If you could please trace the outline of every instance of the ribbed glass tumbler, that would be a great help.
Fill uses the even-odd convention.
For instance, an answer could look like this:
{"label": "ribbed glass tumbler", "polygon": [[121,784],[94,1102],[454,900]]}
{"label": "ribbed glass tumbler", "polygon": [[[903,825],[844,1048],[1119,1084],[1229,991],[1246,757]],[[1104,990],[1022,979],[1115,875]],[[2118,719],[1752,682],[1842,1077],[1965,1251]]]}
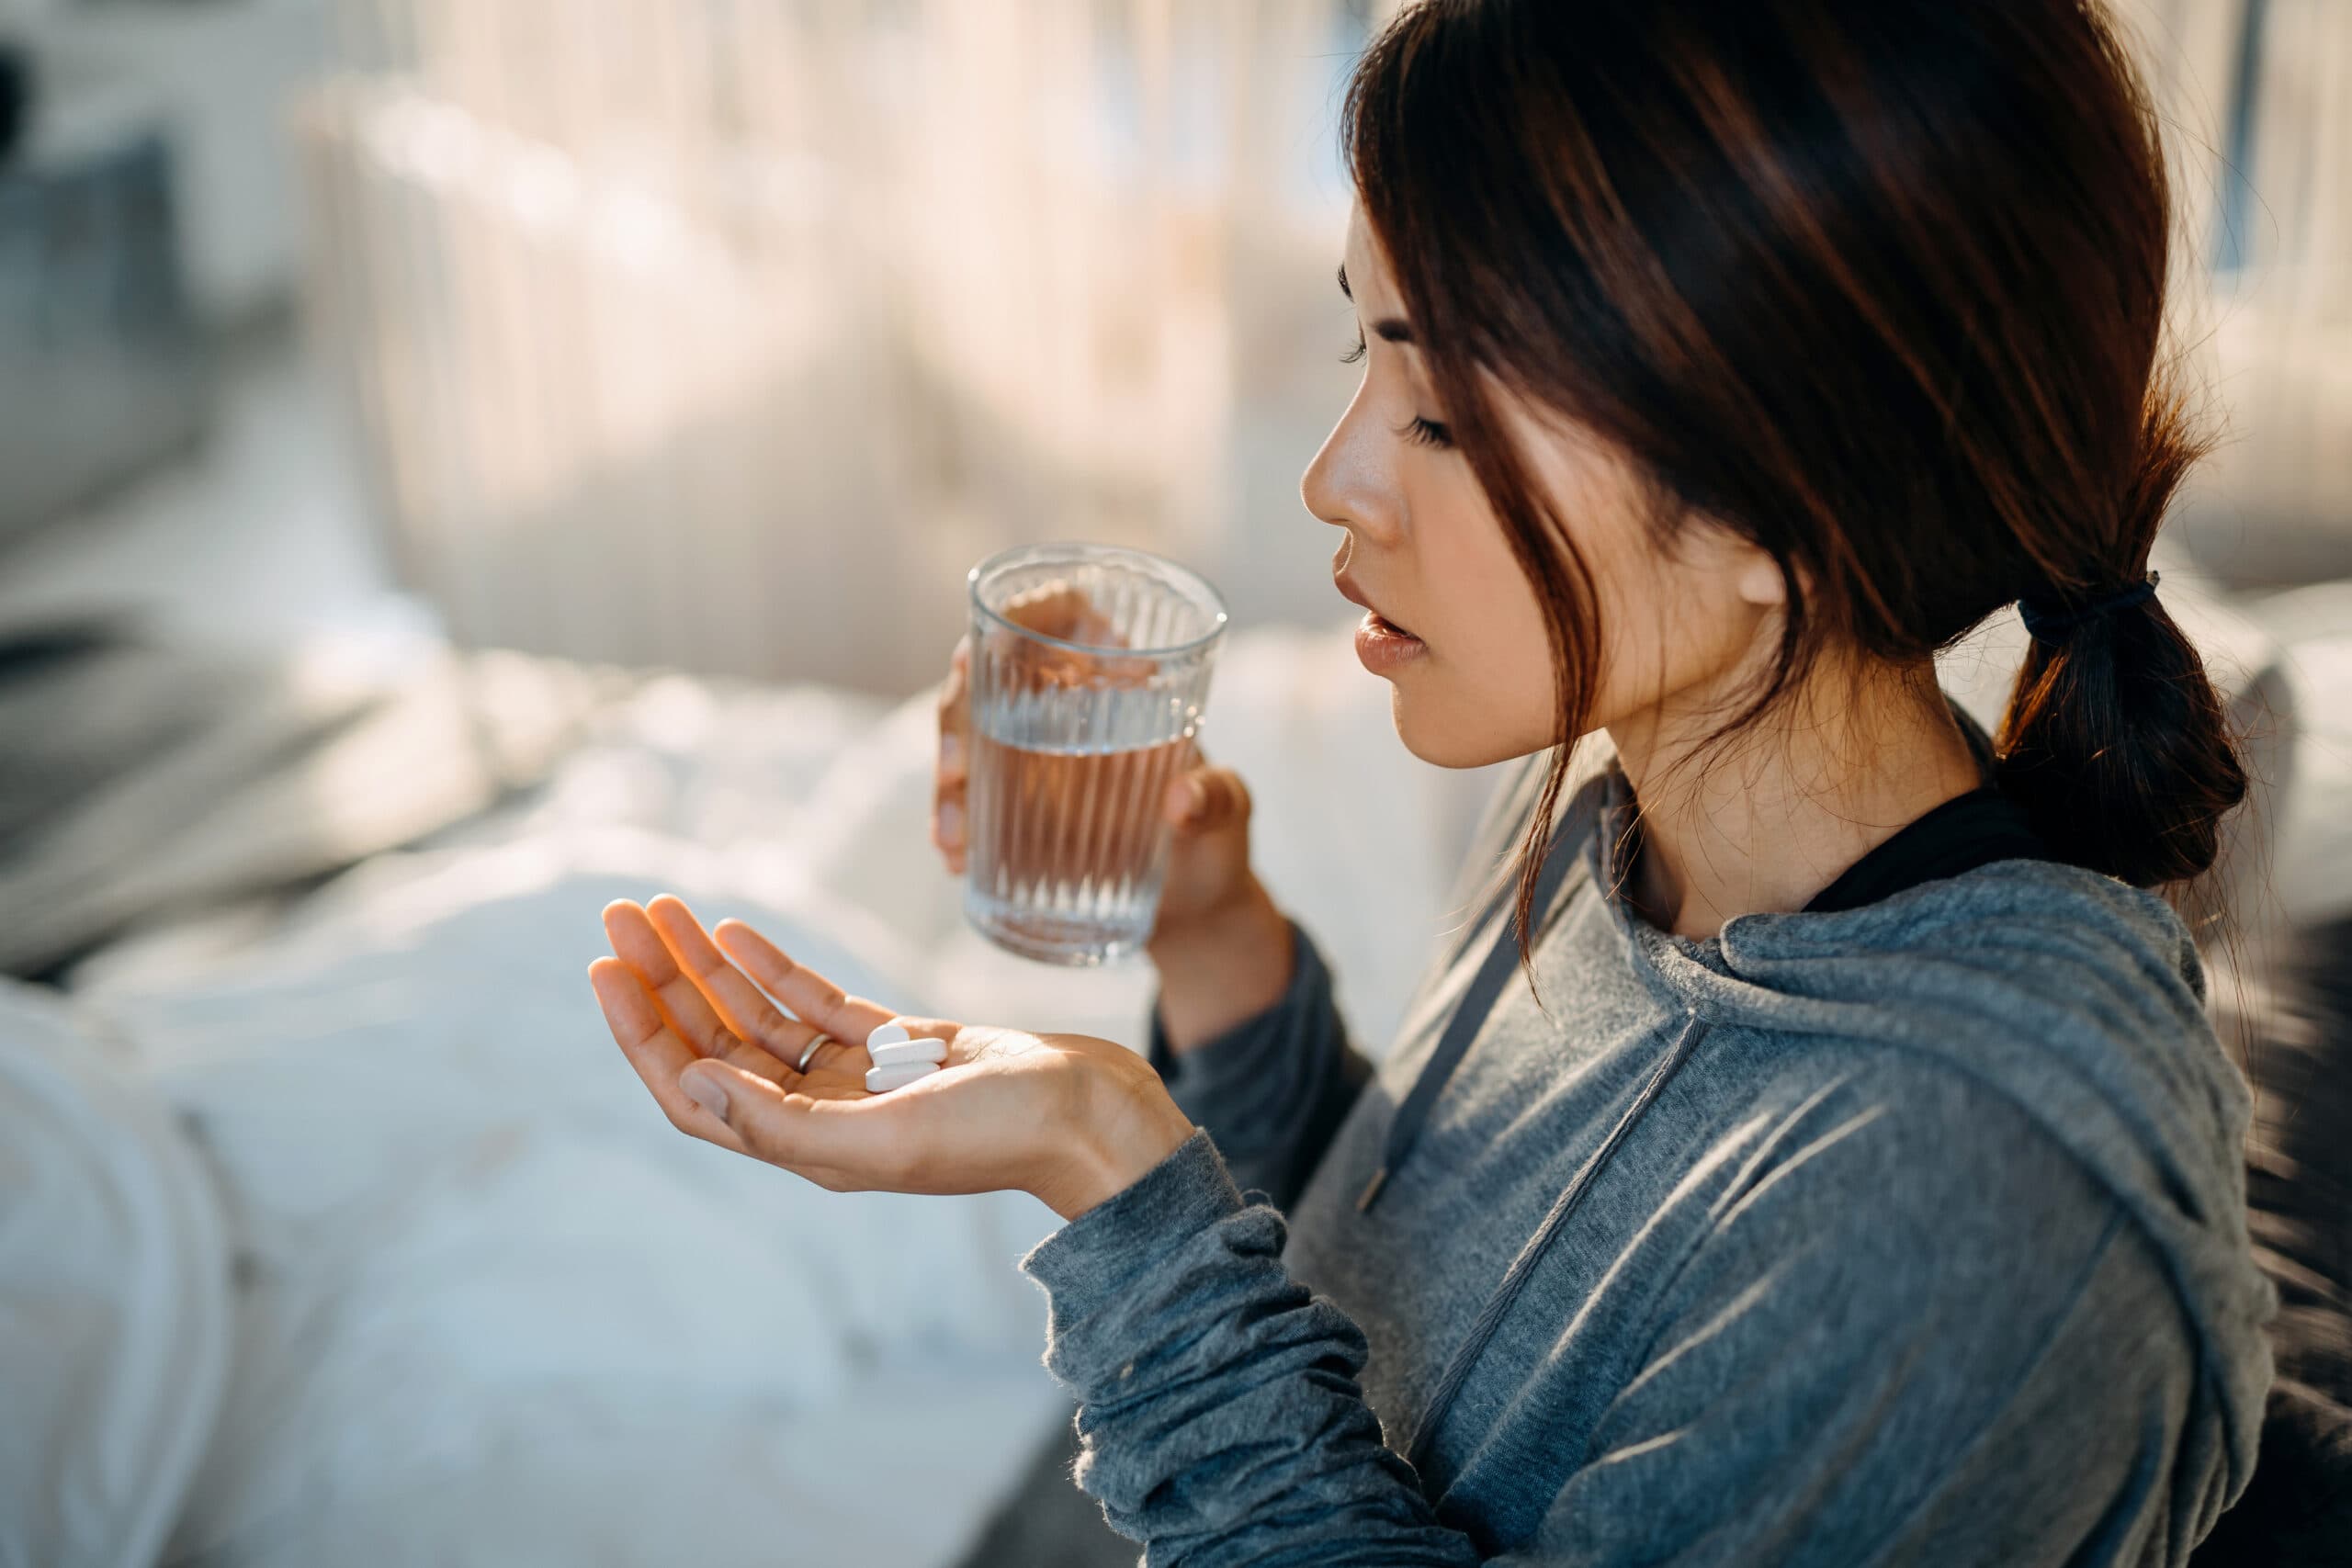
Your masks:
{"label": "ribbed glass tumbler", "polygon": [[999,945],[1026,957],[1064,965],[1096,965],[1138,950],[1153,928],[1170,843],[1160,805],[1169,782],[1189,762],[1227,615],[1219,593],[1197,573],[1144,551],[1101,546],[1061,544],[1023,547],[991,557],[971,570],[970,738],[966,908],[970,922]]}

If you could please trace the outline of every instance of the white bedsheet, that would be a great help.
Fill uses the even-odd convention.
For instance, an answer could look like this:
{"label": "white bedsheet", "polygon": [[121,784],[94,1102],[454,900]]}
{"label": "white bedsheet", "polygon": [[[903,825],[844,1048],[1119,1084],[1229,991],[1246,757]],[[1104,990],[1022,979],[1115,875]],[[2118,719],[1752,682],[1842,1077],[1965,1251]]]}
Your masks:
{"label": "white bedsheet", "polygon": [[[604,901],[659,886],[679,888],[711,912],[753,917],[852,985],[882,993],[889,985],[823,927],[811,893],[790,916],[732,896],[707,852],[630,830],[594,830],[414,855],[324,899],[299,929],[193,977],[137,979],[129,967],[86,994],[136,1046],[144,1080],[188,1121],[219,1183],[239,1278],[235,1377],[173,1545],[174,1558],[222,1563],[944,1562],[953,1560],[1059,1410],[1037,1361],[1041,1304],[1010,1265],[1053,1221],[1025,1196],[948,1201],[830,1193],[674,1134],[610,1044],[583,985]],[[900,1429],[899,1462],[955,1469],[917,1510],[870,1509],[839,1449],[845,1430]],[[909,1366],[940,1371],[936,1412]]]}

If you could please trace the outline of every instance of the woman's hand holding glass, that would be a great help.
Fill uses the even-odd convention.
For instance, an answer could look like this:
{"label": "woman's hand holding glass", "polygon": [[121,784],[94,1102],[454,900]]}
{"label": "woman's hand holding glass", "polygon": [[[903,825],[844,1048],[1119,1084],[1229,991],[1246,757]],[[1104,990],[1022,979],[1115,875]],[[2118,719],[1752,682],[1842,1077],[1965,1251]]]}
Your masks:
{"label": "woman's hand holding glass", "polygon": [[[831,1190],[947,1193],[1023,1190],[1070,1219],[1129,1186],[1192,1135],[1193,1128],[1143,1058],[1112,1041],[900,1016],[806,969],[748,925],[728,920],[708,933],[681,900],[662,897],[645,907],[621,900],[604,911],[614,955],[591,964],[591,980],[616,1041],[673,1125],[695,1137],[788,1169]],[[894,1018],[914,1035],[945,1043],[944,1070],[885,1095],[865,1091],[866,1035]],[[819,1033],[831,1037],[798,1065]]]}
{"label": "woman's hand holding glass", "polygon": [[[1171,833],[1164,881],[1147,951],[1159,972],[1161,1022],[1172,1047],[1181,1053],[1244,1021],[1279,999],[1292,975],[1293,954],[1288,922],[1252,871],[1250,852],[1250,793],[1235,772],[1208,765],[1195,750],[1191,765],[1171,779],[1159,807]],[[952,873],[965,872],[971,754],[968,639],[958,644],[938,702],[938,740],[932,839]],[[1045,636],[1080,643],[1107,641],[1105,623],[1075,587],[1035,590],[1005,607],[1009,619]],[[1069,649],[1052,652],[1053,666],[1037,671],[1040,681],[1080,681],[1100,674],[1097,657]]]}

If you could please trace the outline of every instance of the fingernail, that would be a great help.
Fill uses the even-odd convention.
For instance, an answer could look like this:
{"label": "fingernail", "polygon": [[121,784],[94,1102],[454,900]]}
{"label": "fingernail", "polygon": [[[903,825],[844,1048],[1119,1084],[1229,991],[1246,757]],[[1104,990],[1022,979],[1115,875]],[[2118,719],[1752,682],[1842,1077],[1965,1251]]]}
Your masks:
{"label": "fingernail", "polygon": [[938,817],[938,832],[943,842],[953,844],[962,842],[964,831],[964,811],[960,805],[951,802],[942,805]]}
{"label": "fingernail", "polygon": [[679,1086],[687,1096],[711,1113],[723,1121],[727,1114],[728,1097],[724,1087],[709,1075],[692,1075],[680,1077]]}
{"label": "fingernail", "polygon": [[940,746],[940,758],[943,767],[953,768],[960,765],[962,760],[963,743],[961,737],[954,731],[943,732]]}

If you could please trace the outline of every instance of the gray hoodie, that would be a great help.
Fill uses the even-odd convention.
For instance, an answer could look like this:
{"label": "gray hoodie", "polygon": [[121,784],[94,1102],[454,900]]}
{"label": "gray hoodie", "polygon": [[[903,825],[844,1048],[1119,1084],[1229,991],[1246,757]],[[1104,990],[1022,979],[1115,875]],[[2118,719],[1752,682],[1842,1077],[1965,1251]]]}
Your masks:
{"label": "gray hoodie", "polygon": [[[1049,1366],[1080,1398],[1080,1483],[1154,1564],[2180,1563],[2248,1478],[2271,1368],[2263,1331],[2274,1296],[2249,1257],[2240,1156],[2247,1095],[2207,1022],[2193,942],[2163,901],[2091,872],[2007,860],[1845,912],[1739,916],[1703,942],[1662,934],[1611,893],[1632,807],[1613,767],[1585,783],[1564,810],[1583,852],[1539,931],[1534,978],[1506,981],[1407,1156],[1362,1205],[1394,1118],[1494,934],[1480,931],[1436,964],[1377,1073],[1345,1043],[1326,969],[1301,933],[1295,983],[1274,1010],[1162,1067],[1201,1132],[1132,1188],[1049,1236],[1023,1264],[1050,1296]],[[1487,874],[1523,824],[1540,757],[1503,794],[1471,866]]]}

